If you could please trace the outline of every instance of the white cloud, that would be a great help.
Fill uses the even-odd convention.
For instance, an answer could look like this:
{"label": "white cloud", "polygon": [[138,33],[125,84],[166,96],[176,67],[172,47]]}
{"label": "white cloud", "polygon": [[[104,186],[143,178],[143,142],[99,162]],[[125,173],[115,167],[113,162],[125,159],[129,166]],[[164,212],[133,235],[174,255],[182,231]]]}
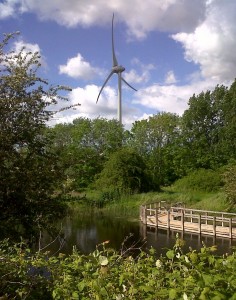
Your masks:
{"label": "white cloud", "polygon": [[[101,117],[109,119],[117,119],[117,94],[116,90],[109,86],[105,87],[101,95],[97,104],[96,103],[97,96],[100,90],[101,86],[91,85],[86,85],[84,88],[78,87],[74,89],[68,94],[69,102],[59,104],[52,109],[55,111],[66,105],[66,106],[73,105],[80,103],[76,110],[72,110],[72,109],[59,112],[60,113],[55,114],[53,121],[50,122],[50,126],[58,123],[71,122],[75,119],[81,117],[86,117],[92,119],[96,118]],[[127,129],[130,128],[132,123],[140,117],[140,113],[135,107],[130,104],[123,103],[122,116],[123,122]]]}
{"label": "white cloud", "polygon": [[[18,40],[12,44],[12,49],[10,49],[16,53],[19,53],[21,50],[24,57],[25,56],[26,57],[29,53],[33,54],[37,52],[40,58],[40,62],[43,67],[46,68],[47,66],[45,57],[42,55],[41,50],[38,44],[34,44],[25,42],[22,40]],[[28,55],[28,57],[27,60],[29,57]]]}
{"label": "white cloud", "polygon": [[[180,86],[181,82],[178,77],[178,87],[176,83],[176,78],[172,67],[168,66],[168,72],[165,79],[165,85],[152,84],[132,94],[134,104],[147,108],[155,113],[159,111],[167,111],[182,114],[187,107],[188,99],[195,93],[197,94],[208,89],[212,89],[219,83],[223,83],[236,77],[236,56],[235,52],[236,44],[236,0],[230,0],[149,0],[145,1],[141,0],[128,1],[124,0],[94,0],[84,1],[83,6],[79,0],[53,0],[49,1],[21,0],[8,0],[0,4],[0,19],[9,16],[26,12],[34,13],[42,20],[51,20],[68,27],[102,25],[111,22],[112,13],[115,12],[117,22],[123,21],[127,27],[127,32],[130,38],[143,39],[150,32],[156,30],[167,31],[175,41],[182,44],[184,51],[185,59],[190,62],[194,62],[200,68],[199,72],[189,75],[189,84]],[[96,106],[96,100],[100,87],[93,85],[88,85],[83,88],[76,88],[70,95],[71,102],[76,97],[81,104],[75,114],[82,116],[96,117],[100,115],[109,118],[116,118],[116,107],[117,97],[114,89],[109,86],[105,88]],[[59,67],[60,72],[75,78],[91,79],[95,75],[102,71],[94,67],[79,54],[75,57],[68,59],[67,63]],[[144,66],[139,60],[133,59],[135,67],[128,72],[124,72],[124,78],[130,83],[148,83],[151,76],[151,70],[155,68],[152,64]],[[123,118],[129,122],[144,117],[142,111],[131,112],[129,107]]]}
{"label": "white cloud", "polygon": [[59,66],[59,70],[60,74],[65,74],[71,77],[75,78],[79,78],[89,80],[93,78],[97,75],[99,75],[103,74],[102,70],[101,69],[92,67],[89,62],[85,61],[83,57],[82,57],[80,53],[78,53],[77,56],[69,59],[68,60],[66,65],[61,65]]}
{"label": "white cloud", "polygon": [[[143,64],[139,59],[135,58],[133,58],[131,62],[135,67],[136,69],[131,69],[128,73],[127,70],[124,74],[124,79],[130,83],[138,83],[136,84],[143,83],[147,83],[150,79],[151,76],[150,71],[151,70],[155,69],[154,65],[152,64]],[[137,68],[139,69],[139,72],[136,71]]]}
{"label": "white cloud", "polygon": [[125,72],[124,75],[125,80],[129,83],[137,83],[148,82],[148,81],[150,77],[149,73],[147,71],[145,72],[140,73],[142,74],[138,74],[136,70],[133,69],[128,72]]}
{"label": "white cloud", "polygon": [[31,52],[33,53],[38,52],[40,54],[41,51],[39,45],[37,44],[33,44],[22,41],[24,40],[20,40],[15,42],[14,42],[13,46],[13,50],[17,53],[21,51],[22,48],[24,48],[24,53]]}
{"label": "white cloud", "polygon": [[0,19],[5,19],[5,18],[13,16],[15,12],[15,6],[18,1],[12,0],[7,0],[4,2],[0,3]]}
{"label": "white cloud", "polygon": [[165,79],[165,83],[168,84],[173,84],[177,82],[177,80],[176,80],[174,72],[171,70],[167,72]]}
{"label": "white cloud", "polygon": [[56,114],[54,118],[60,122],[70,122],[74,119],[80,117],[88,117],[92,119],[99,117],[105,117],[109,119],[116,118],[117,111],[116,106],[117,101],[117,97],[114,89],[109,86],[105,87],[101,95],[97,104],[96,103],[97,96],[101,87],[94,85],[86,85],[84,88],[78,87],[72,90],[68,95],[69,101],[66,105],[74,105],[80,102],[80,106],[75,110],[66,110]]}
{"label": "white cloud", "polygon": [[94,0],[86,1],[68,0],[43,0],[39,1],[31,0],[7,0],[4,4],[5,16],[16,14],[29,12],[34,13],[42,20],[52,20],[62,25],[69,27],[74,27],[78,25],[87,26],[97,24],[101,25],[111,21],[111,16],[114,11],[121,21],[124,21],[127,25],[128,31],[130,35],[139,38],[145,37],[148,32],[157,29],[176,32],[190,30],[196,27],[196,26],[203,17],[205,12],[205,0],[158,0],[147,0],[149,1],[137,0],[130,1],[122,0]]}
{"label": "white cloud", "polygon": [[162,86],[157,84],[152,85],[144,89],[140,89],[133,100],[133,103],[145,106],[145,108],[154,109],[155,113],[159,111],[164,111],[174,113],[181,115],[187,109],[188,105],[188,100],[194,93],[197,94],[201,93],[203,91],[214,89],[217,83],[214,81],[208,80],[210,81],[200,81],[191,83],[188,85],[181,86],[171,85],[166,85]]}
{"label": "white cloud", "polygon": [[182,32],[171,36],[175,39],[175,40],[182,43],[185,53],[185,57],[187,61],[192,61],[200,66],[201,74],[204,78],[210,78],[218,80],[220,82],[223,80],[229,80],[235,77],[236,73],[236,53],[235,55],[236,41],[235,37],[236,35],[236,4],[235,0],[219,1],[221,0],[214,0],[209,2],[206,13],[206,17],[203,23],[202,23],[191,33]]}

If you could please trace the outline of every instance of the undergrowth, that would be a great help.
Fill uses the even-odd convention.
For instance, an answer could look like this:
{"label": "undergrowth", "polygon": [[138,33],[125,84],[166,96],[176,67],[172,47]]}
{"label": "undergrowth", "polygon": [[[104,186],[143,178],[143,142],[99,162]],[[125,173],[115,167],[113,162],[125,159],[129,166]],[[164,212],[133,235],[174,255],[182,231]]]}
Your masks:
{"label": "undergrowth", "polygon": [[191,250],[185,253],[182,251],[183,241],[177,238],[175,246],[158,258],[153,248],[148,254],[141,251],[137,256],[132,257],[128,250],[118,253],[112,249],[107,248],[108,240],[99,245],[95,251],[88,255],[81,255],[75,248],[71,255],[67,256],[61,254],[51,257],[49,253],[38,252],[33,254],[23,243],[10,248],[6,241],[0,245],[0,299],[47,299],[67,300],[80,299],[101,300],[112,299],[116,300],[129,299],[133,300],[142,299],[182,299],[186,300],[195,299],[236,300],[236,253],[220,256],[214,255],[215,246],[208,248],[203,245],[200,251]]}

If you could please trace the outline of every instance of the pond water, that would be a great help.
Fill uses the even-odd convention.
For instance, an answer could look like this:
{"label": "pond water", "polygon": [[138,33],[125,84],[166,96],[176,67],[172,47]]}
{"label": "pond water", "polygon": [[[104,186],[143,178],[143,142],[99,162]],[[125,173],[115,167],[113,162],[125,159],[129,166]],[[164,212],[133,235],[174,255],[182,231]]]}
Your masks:
{"label": "pond water", "polygon": [[[52,244],[52,240],[48,234],[44,233],[41,240],[41,247],[49,246],[45,249],[49,250],[52,254],[60,252],[67,254],[71,253],[74,245],[81,253],[87,254],[93,252],[96,248],[96,246],[106,241],[109,241],[108,246],[119,251],[129,248],[141,248],[145,251],[151,247],[155,248],[158,254],[165,253],[167,248],[172,248],[175,242],[177,232],[153,228],[152,230],[147,228],[137,220],[127,220],[123,218],[108,216],[102,213],[77,215],[75,214],[64,219],[58,227],[62,227],[60,233],[63,234],[64,238],[57,238]],[[236,247],[236,240],[225,239],[221,238],[215,238],[211,236],[201,236],[197,234],[179,233],[177,234],[186,242],[184,247],[187,251],[191,247],[194,249],[200,249],[203,242],[208,246],[217,245],[217,254],[231,253],[232,246]]]}

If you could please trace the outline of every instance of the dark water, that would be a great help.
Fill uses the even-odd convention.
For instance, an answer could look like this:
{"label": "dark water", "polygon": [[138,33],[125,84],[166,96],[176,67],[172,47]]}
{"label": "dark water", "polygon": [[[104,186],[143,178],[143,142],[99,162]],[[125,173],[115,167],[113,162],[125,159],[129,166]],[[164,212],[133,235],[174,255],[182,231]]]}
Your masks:
{"label": "dark water", "polygon": [[[68,217],[60,224],[61,230],[60,232],[65,238],[56,239],[52,244],[52,238],[46,233],[43,234],[41,241],[41,247],[48,245],[47,249],[52,253],[62,252],[67,254],[71,253],[74,245],[82,253],[87,254],[93,252],[98,244],[109,241],[108,246],[119,251],[132,247],[137,252],[137,248],[142,248],[142,250],[148,250],[151,246],[155,248],[158,254],[165,253],[167,248],[172,248],[175,242],[177,232],[159,229],[155,231],[155,228],[148,229],[138,221],[127,220],[122,218],[107,216],[101,213],[97,213],[95,214],[77,215],[75,214],[70,217]],[[199,250],[204,242],[207,246],[217,245],[217,254],[231,253],[232,246],[236,247],[236,240],[225,239],[221,238],[215,238],[211,236],[201,236],[196,234],[178,233],[178,234],[185,242],[184,248],[188,251],[189,247]]]}

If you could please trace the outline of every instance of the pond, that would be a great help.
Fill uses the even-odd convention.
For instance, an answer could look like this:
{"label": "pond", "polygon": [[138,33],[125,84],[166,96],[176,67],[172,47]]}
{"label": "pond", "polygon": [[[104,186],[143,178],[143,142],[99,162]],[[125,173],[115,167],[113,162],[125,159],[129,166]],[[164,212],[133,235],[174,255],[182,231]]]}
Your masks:
{"label": "pond", "polygon": [[[177,232],[153,228],[152,230],[148,229],[137,220],[129,220],[113,216],[106,215],[101,212],[81,215],[83,214],[74,214],[69,217],[66,217],[58,227],[61,228],[60,233],[65,237],[55,239],[54,243],[47,233],[43,233],[41,240],[41,247],[48,245],[46,250],[50,250],[52,254],[60,252],[67,254],[71,253],[74,246],[82,253],[87,254],[93,252],[96,248],[96,246],[106,241],[109,241],[108,246],[119,251],[129,248],[133,248],[133,251],[138,251],[138,247],[145,251],[151,247],[155,248],[158,254],[165,253],[167,248],[172,248],[175,242]],[[224,238],[215,238],[211,236],[201,236],[197,234],[179,233],[178,234],[185,242],[184,248],[188,251],[189,247],[196,249],[200,249],[203,243],[207,246],[217,245],[217,254],[231,253],[232,246],[236,247],[236,240],[232,240]]]}

